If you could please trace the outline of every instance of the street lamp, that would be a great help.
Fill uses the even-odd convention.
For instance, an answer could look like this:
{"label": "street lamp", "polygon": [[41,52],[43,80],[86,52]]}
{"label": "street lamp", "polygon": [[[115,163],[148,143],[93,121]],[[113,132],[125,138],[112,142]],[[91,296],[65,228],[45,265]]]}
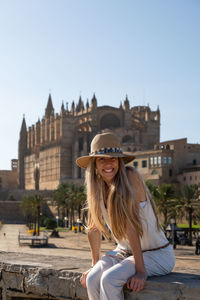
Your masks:
{"label": "street lamp", "polygon": [[65,229],[67,227],[67,223],[68,219],[65,215],[64,219]]}
{"label": "street lamp", "polygon": [[171,225],[172,233],[172,241],[173,249],[176,249],[175,238],[175,221],[176,223],[175,219],[172,218],[170,221],[170,222],[172,226]]}
{"label": "street lamp", "polygon": [[79,228],[79,232],[81,232],[80,224],[83,222],[79,219],[77,219],[78,226]]}
{"label": "street lamp", "polygon": [[56,220],[57,226],[58,228],[59,222],[59,216],[56,216]]}

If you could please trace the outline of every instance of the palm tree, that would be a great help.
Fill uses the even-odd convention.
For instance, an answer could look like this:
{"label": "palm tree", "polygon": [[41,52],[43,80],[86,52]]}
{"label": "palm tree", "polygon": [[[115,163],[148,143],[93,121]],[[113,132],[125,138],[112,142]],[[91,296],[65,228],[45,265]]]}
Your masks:
{"label": "palm tree", "polygon": [[179,203],[176,205],[176,209],[180,211],[181,213],[181,217],[185,216],[188,220],[189,226],[189,237],[190,245],[192,245],[192,224],[193,220],[195,222],[200,219],[200,192],[198,186],[199,185],[184,185],[182,191]]}
{"label": "palm tree", "polygon": [[42,205],[44,200],[42,196],[38,194],[37,193],[34,197],[34,211],[37,217],[37,226],[38,232],[37,230],[37,235],[40,235],[40,216]]}
{"label": "palm tree", "polygon": [[158,186],[155,186],[149,182],[147,182],[147,185],[150,191],[158,209],[158,212],[163,216],[164,220],[163,228],[165,230],[168,224],[173,210],[174,204],[176,200],[176,192],[174,186],[171,184],[164,184],[164,183]]}
{"label": "palm tree", "polygon": [[70,214],[70,228],[71,230],[74,220],[74,212],[77,211],[79,219],[81,218],[81,209],[86,198],[83,186],[76,185],[73,183],[62,183],[55,191],[53,195],[53,199],[54,203],[57,207],[59,215],[61,211],[64,215],[67,215],[68,220],[69,218],[69,212]]}
{"label": "palm tree", "polygon": [[30,229],[31,225],[31,224],[33,220],[31,219],[33,218],[32,211],[32,207],[33,195],[25,195],[22,199],[21,204],[20,202],[20,207],[26,219],[27,224]]}
{"label": "palm tree", "polygon": [[[37,234],[39,235],[40,233],[40,214],[44,199],[43,198],[40,194],[37,194],[33,195],[26,195],[24,196],[20,205],[21,208],[24,214],[27,218],[27,220],[31,220],[34,225],[34,235]],[[35,229],[37,228],[38,230]]]}
{"label": "palm tree", "polygon": [[57,207],[57,212],[59,217],[61,213],[64,217],[66,214],[68,218],[69,213],[69,209],[68,196],[69,184],[65,183],[61,183],[58,188],[54,191],[53,196],[53,202]]}

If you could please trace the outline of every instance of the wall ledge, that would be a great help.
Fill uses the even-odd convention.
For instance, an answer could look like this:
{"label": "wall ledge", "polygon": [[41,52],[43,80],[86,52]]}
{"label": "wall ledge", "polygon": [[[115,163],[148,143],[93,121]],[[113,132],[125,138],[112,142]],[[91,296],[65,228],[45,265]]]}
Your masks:
{"label": "wall ledge", "polygon": [[[15,297],[22,297],[44,299],[67,299],[86,300],[88,299],[86,289],[83,288],[79,282],[82,271],[88,268],[91,260],[78,259],[71,257],[48,257],[40,255],[34,255],[19,253],[6,253],[0,252],[0,299],[5,300],[15,299]],[[124,289],[125,297],[126,300],[195,300],[200,299],[200,275],[198,274],[172,272],[172,273],[165,276],[148,278],[143,291],[137,293]]]}

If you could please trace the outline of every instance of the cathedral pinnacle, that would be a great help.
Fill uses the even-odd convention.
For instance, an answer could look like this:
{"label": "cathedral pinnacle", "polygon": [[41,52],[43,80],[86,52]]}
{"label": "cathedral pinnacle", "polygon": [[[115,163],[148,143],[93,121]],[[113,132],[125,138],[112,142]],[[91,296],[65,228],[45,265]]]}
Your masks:
{"label": "cathedral pinnacle", "polygon": [[64,114],[65,110],[64,105],[64,101],[62,101],[61,109],[61,113]]}
{"label": "cathedral pinnacle", "polygon": [[20,132],[20,137],[23,138],[21,137],[26,136],[27,132],[27,130],[25,118],[25,114],[23,114],[23,118]]}
{"label": "cathedral pinnacle", "polygon": [[124,102],[124,107],[127,111],[130,107],[129,100],[128,101],[128,97],[127,94]]}
{"label": "cathedral pinnacle", "polygon": [[51,115],[52,114],[54,114],[54,110],[52,102],[51,94],[49,94],[49,96],[47,106],[45,110],[45,117],[49,118]]}
{"label": "cathedral pinnacle", "polygon": [[71,107],[71,111],[72,115],[74,115],[75,109],[75,104],[73,100]]}
{"label": "cathedral pinnacle", "polygon": [[96,108],[97,106],[97,100],[95,94],[95,92],[91,101],[91,104],[92,108]]}
{"label": "cathedral pinnacle", "polygon": [[89,101],[87,97],[86,108],[88,112],[89,106]]}

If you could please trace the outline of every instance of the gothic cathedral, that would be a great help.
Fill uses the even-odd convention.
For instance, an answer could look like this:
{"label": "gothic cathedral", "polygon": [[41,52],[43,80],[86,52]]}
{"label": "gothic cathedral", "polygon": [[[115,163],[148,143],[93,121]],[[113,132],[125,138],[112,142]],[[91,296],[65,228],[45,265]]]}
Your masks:
{"label": "gothic cathedral", "polygon": [[119,108],[108,106],[98,106],[95,94],[89,104],[88,100],[85,106],[80,96],[77,106],[73,101],[70,110],[62,104],[60,114],[54,112],[51,95],[49,95],[47,106],[45,110],[45,114],[43,118],[27,129],[25,118],[23,118],[20,134],[18,151],[19,153],[19,184],[21,189],[33,190],[56,189],[61,182],[72,181],[79,182],[83,176],[83,170],[76,166],[75,161],[78,156],[89,154],[90,148],[90,143],[93,137],[98,133],[111,130],[121,139],[122,147],[124,151],[135,151],[153,149],[154,144],[160,142],[160,114],[159,107],[156,111],[152,111],[149,106],[136,106],[130,107],[128,96],[121,104]]}

